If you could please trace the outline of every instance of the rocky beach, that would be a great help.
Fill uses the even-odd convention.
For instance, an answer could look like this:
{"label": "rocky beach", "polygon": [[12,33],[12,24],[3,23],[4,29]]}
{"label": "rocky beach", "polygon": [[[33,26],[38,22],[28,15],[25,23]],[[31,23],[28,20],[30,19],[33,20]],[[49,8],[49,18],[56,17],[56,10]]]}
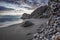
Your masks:
{"label": "rocky beach", "polygon": [[32,38],[33,37],[33,33],[34,35],[37,31],[38,28],[39,30],[40,25],[44,23],[45,24],[46,23],[48,19],[27,19],[23,21],[29,21],[33,23],[34,23],[34,25],[27,27],[20,26],[23,25],[21,23],[19,24],[12,25],[7,27],[1,28],[0,29],[0,40],[28,40]]}
{"label": "rocky beach", "polygon": [[8,27],[0,28],[0,40],[60,40],[60,0],[48,0],[48,5],[45,5],[38,8],[30,14],[28,14],[24,13],[21,18],[22,20],[23,18],[23,22],[21,23],[9,26]]}

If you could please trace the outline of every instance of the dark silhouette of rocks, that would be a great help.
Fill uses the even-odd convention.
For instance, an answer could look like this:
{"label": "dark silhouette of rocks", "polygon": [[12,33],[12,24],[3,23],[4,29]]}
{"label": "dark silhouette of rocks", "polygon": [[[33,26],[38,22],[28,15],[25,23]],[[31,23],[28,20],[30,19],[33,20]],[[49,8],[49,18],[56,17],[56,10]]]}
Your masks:
{"label": "dark silhouette of rocks", "polygon": [[[49,0],[49,2],[48,5],[42,6],[38,8],[34,12],[32,12],[33,13],[28,16],[27,14],[24,14],[25,16],[23,16],[23,19],[28,19],[28,18],[39,18],[40,19],[40,18],[45,18],[48,17],[49,18],[48,23],[44,23],[40,26],[40,25],[34,25],[35,24],[29,21],[24,21],[21,26],[23,26],[23,27],[33,27],[32,25],[34,25],[34,28],[39,26],[39,28],[37,29],[37,32],[33,33],[33,35],[32,35],[33,37],[30,39],[30,36],[28,40],[60,40],[60,0]],[[31,33],[26,34],[29,36],[31,35]],[[48,15],[45,17],[45,15]],[[27,18],[24,18],[24,17],[27,17]],[[39,24],[41,24],[39,23]],[[20,30],[18,32],[19,32]],[[3,32],[5,34],[5,33]],[[27,15],[27,16],[26,15]],[[36,22],[36,21],[35,22]],[[19,28],[19,27],[18,27]],[[2,31],[1,31],[2,32]],[[9,31],[8,31],[9,32]],[[20,33],[19,33],[20,34]],[[19,36],[19,35],[18,36]]]}
{"label": "dark silhouette of rocks", "polygon": [[34,25],[33,23],[29,21],[26,21],[22,23],[23,28],[24,27],[28,27]]}
{"label": "dark silhouette of rocks", "polygon": [[42,6],[38,8],[33,12],[31,14],[31,18],[41,18],[48,17],[47,13],[45,12],[48,11],[48,7],[49,8],[46,4],[45,6]]}
{"label": "dark silhouette of rocks", "polygon": [[22,19],[26,19],[33,18],[39,18],[37,19],[44,18],[49,18],[50,16],[49,11],[50,13],[50,9],[48,5],[44,5],[46,6],[42,6],[38,8],[30,14],[30,15],[25,13],[22,15]]}
{"label": "dark silhouette of rocks", "polygon": [[[48,20],[48,24],[46,24],[47,26],[41,26],[41,27],[40,26],[38,30],[40,29],[40,31],[39,32],[43,29],[44,31],[41,32],[41,33],[38,33],[38,32],[33,35],[34,37],[33,37],[33,40],[60,40],[60,8],[59,7],[60,7],[60,0],[49,0],[48,5],[50,7],[50,12],[48,14],[50,14],[49,20]],[[43,24],[44,25],[44,24]],[[38,36],[39,35],[39,36]],[[35,36],[36,36],[36,37]],[[35,37],[35,38],[34,38]]]}
{"label": "dark silhouette of rocks", "polygon": [[21,18],[22,19],[29,19],[30,18],[30,14],[24,13]]}

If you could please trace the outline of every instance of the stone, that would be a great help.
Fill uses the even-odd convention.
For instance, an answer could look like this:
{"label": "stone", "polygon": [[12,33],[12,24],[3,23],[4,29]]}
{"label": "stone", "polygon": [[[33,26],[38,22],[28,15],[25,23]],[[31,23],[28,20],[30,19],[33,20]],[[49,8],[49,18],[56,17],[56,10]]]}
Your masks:
{"label": "stone", "polygon": [[27,33],[27,35],[31,35],[33,33]]}
{"label": "stone", "polygon": [[22,23],[23,28],[24,27],[28,27],[33,25],[35,24],[29,21],[26,21]]}
{"label": "stone", "polygon": [[60,40],[60,35],[57,35],[55,38],[55,40]]}
{"label": "stone", "polygon": [[32,40],[32,38],[30,39],[26,39],[28,40]]}

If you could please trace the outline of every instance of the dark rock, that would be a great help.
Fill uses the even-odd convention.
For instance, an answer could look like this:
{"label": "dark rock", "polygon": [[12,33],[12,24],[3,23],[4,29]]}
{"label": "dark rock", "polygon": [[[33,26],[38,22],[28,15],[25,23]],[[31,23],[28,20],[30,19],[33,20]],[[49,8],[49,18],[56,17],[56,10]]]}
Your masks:
{"label": "dark rock", "polygon": [[27,35],[31,35],[33,33],[27,33]]}
{"label": "dark rock", "polygon": [[36,18],[49,18],[50,16],[50,12],[49,14],[50,10],[50,7],[46,5],[44,6],[42,6],[38,8],[30,14],[28,14],[24,13],[21,18],[24,19]]}
{"label": "dark rock", "polygon": [[32,40],[32,38],[28,39],[26,40]]}
{"label": "dark rock", "polygon": [[54,39],[56,40],[60,40],[60,36],[58,36]]}
{"label": "dark rock", "polygon": [[23,28],[24,27],[28,27],[34,25],[33,23],[29,21],[26,21],[22,23]]}
{"label": "dark rock", "polygon": [[21,18],[22,19],[29,19],[30,18],[30,14],[28,14],[24,13]]}
{"label": "dark rock", "polygon": [[46,15],[47,18],[47,13],[44,13],[47,11],[48,12],[49,7],[46,5],[44,6],[42,6],[38,8],[34,11],[31,13],[31,18],[42,18],[43,16],[43,19]]}
{"label": "dark rock", "polygon": [[[41,40],[60,40],[60,12],[59,11],[60,11],[59,4],[60,4],[59,0],[49,0],[49,3],[48,6],[50,6],[50,9],[51,9],[49,13],[46,9],[45,11],[43,12],[43,10],[38,10],[37,13],[36,13],[36,10],[35,13],[36,13],[36,15],[35,14],[33,14],[33,17],[38,17],[39,15],[47,15],[45,13],[47,13],[50,14],[50,16],[48,21],[48,24],[47,25],[44,24],[40,26],[39,29],[37,29],[37,34],[39,32],[38,38],[37,36],[35,37],[35,40],[37,38]],[[38,15],[38,16],[36,16],[38,12],[41,11],[41,13]],[[34,36],[33,39],[34,39]],[[58,5],[57,4],[58,4]],[[42,13],[42,14],[41,13]],[[44,14],[43,13],[44,13]],[[36,34],[35,35],[36,35]]]}

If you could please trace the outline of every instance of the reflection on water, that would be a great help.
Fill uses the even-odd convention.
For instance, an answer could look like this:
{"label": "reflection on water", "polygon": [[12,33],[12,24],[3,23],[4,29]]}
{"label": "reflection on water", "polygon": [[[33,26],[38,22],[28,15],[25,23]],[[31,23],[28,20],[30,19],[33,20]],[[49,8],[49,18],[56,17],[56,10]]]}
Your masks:
{"label": "reflection on water", "polygon": [[0,22],[12,21],[14,21],[19,20],[21,16],[19,16],[13,15],[15,16],[11,15],[1,15],[0,18]]}

